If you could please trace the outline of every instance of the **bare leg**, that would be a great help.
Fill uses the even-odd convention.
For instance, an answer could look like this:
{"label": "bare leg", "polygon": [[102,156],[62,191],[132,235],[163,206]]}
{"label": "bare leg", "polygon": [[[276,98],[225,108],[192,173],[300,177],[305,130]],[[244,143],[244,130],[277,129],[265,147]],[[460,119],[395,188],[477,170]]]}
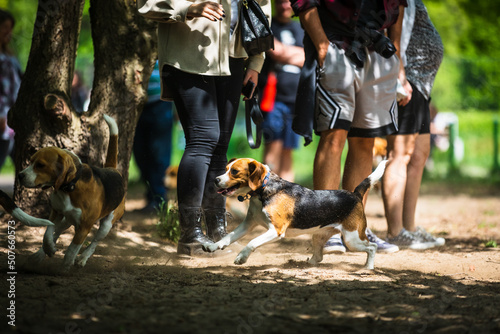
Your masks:
{"label": "bare leg", "polygon": [[422,135],[418,135],[415,142],[415,146],[413,154],[411,155],[411,159],[408,165],[406,187],[404,197],[404,203],[402,215],[403,223],[404,228],[409,231],[416,231],[415,216],[416,208],[423,172],[428,157],[430,152],[430,134],[424,134]]}
{"label": "bare leg", "polygon": [[396,135],[394,136],[388,136],[388,154],[389,160],[382,181],[383,186],[382,191],[384,203],[385,213],[388,225],[388,237],[396,237],[401,231],[403,227],[403,204],[407,179],[407,168],[415,143],[415,135]]}
{"label": "bare leg", "polygon": [[279,175],[281,170],[281,155],[283,147],[283,142],[280,140],[275,140],[265,145],[264,152],[264,163],[270,167],[272,171]]}
{"label": "bare leg", "polygon": [[341,164],[341,157],[347,136],[347,131],[339,129],[331,129],[333,130],[322,131],[315,157],[313,175],[314,189],[318,190],[322,190],[326,189],[330,190],[334,190],[338,189],[340,184]]}
{"label": "bare leg", "polygon": [[[342,188],[349,191],[353,191],[365,178],[369,176],[372,171],[373,153],[374,138],[350,137],[348,140],[349,147],[345,165],[342,183]],[[363,202],[366,203],[368,192],[367,192],[364,198]]]}
{"label": "bare leg", "polygon": [[288,181],[292,182],[294,181],[293,160],[292,153],[292,149],[286,148],[288,149],[283,149],[281,153],[281,166],[279,176]]}

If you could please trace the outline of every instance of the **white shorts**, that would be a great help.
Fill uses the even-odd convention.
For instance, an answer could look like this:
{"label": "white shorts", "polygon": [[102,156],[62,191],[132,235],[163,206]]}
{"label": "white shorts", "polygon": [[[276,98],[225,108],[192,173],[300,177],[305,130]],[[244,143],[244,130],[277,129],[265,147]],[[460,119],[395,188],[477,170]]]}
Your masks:
{"label": "white shorts", "polygon": [[399,68],[399,60],[395,54],[387,60],[374,51],[366,51],[367,57],[363,68],[357,68],[345,54],[344,50],[331,43],[323,66],[319,71],[316,92],[315,129],[316,133],[331,129],[343,129],[349,131],[349,137],[365,137],[369,138],[388,135],[397,131],[397,112],[396,91]]}

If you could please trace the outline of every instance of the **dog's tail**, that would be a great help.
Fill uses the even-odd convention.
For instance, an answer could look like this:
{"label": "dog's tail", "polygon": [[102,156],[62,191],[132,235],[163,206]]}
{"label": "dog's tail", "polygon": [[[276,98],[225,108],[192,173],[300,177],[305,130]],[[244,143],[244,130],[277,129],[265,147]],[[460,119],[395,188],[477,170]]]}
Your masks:
{"label": "dog's tail", "polygon": [[110,136],[107,153],[105,164],[105,167],[110,167],[115,168],[117,167],[118,153],[118,127],[116,121],[111,117],[105,114],[104,113],[104,118],[109,128],[110,132]]}
{"label": "dog's tail", "polygon": [[34,217],[29,215],[20,209],[10,197],[4,192],[0,190],[0,205],[15,219],[19,221],[28,226],[33,226],[35,227],[40,226],[44,226],[55,225],[48,220]]}
{"label": "dog's tail", "polygon": [[384,160],[379,163],[379,164],[375,170],[365,179],[358,185],[354,191],[354,193],[358,195],[362,199],[366,192],[368,190],[379,181],[382,177],[384,173],[387,161],[388,160]]}

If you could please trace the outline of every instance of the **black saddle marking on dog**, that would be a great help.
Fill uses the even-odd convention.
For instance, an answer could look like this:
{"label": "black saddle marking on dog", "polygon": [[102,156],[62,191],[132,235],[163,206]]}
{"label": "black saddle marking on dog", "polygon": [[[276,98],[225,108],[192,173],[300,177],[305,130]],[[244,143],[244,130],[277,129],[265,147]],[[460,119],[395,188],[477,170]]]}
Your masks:
{"label": "black saddle marking on dog", "polygon": [[272,202],[274,194],[282,192],[295,199],[295,208],[291,227],[295,228],[304,229],[312,228],[318,226],[323,227],[335,223],[340,223],[348,217],[353,211],[356,205],[360,204],[360,198],[355,194],[351,192],[343,190],[312,190],[291,182],[286,181],[282,179],[278,179],[268,184],[263,194],[262,201],[264,207]]}
{"label": "black saddle marking on dog", "polygon": [[97,182],[101,183],[103,185],[106,201],[108,204],[106,208],[110,211],[114,210],[121,202],[125,194],[124,182],[123,178],[119,172],[115,169],[111,168],[100,168],[91,166],[92,173]]}

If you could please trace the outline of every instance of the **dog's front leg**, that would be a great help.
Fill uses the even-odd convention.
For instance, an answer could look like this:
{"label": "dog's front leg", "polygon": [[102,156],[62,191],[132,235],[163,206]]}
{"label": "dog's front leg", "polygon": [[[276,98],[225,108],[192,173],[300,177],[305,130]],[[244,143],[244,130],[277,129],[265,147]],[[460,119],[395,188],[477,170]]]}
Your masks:
{"label": "dog's front leg", "polygon": [[244,220],[236,229],[229,233],[219,241],[215,243],[207,243],[202,246],[203,250],[207,252],[213,252],[219,249],[223,249],[231,244],[235,242],[245,235],[255,227],[257,221],[264,219],[262,211],[262,204],[257,199],[256,202],[251,202],[248,210],[247,215]]}
{"label": "dog's front leg", "polygon": [[278,238],[278,233],[273,224],[269,223],[268,231],[256,238],[250,241],[248,245],[239,253],[234,262],[236,264],[244,264],[247,260],[251,253],[257,248],[264,244],[272,241]]}
{"label": "dog's front leg", "polygon": [[82,245],[91,229],[92,225],[86,222],[80,222],[80,224],[75,230],[75,235],[65,254],[63,262],[63,266],[62,270],[65,272],[69,271],[74,264],[77,256],[82,246]]}
{"label": "dog's front leg", "polygon": [[60,231],[63,223],[64,217],[53,210],[50,215],[50,221],[55,224],[52,226],[48,226],[46,230],[44,235],[42,248],[43,248],[45,254],[51,257],[56,253],[57,249],[55,243],[58,237],[62,231]]}
{"label": "dog's front leg", "polygon": [[76,262],[76,265],[80,267],[84,267],[87,261],[93,254],[99,242],[106,237],[112,227],[112,221],[114,216],[114,212],[111,212],[109,215],[101,220],[99,228],[96,235],[91,243],[82,253],[79,258]]}
{"label": "dog's front leg", "polygon": [[205,252],[213,252],[219,249],[223,249],[231,244],[235,242],[248,233],[254,226],[253,222],[249,219],[245,219],[240,225],[238,225],[236,229],[229,233],[216,243],[205,243],[202,247]]}

